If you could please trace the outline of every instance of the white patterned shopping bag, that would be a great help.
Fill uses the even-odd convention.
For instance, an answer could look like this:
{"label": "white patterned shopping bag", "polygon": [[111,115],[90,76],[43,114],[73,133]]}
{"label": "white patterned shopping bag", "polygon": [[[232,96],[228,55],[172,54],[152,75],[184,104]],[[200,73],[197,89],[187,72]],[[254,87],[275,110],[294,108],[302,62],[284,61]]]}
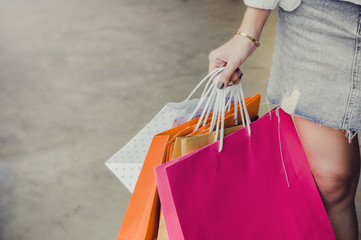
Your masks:
{"label": "white patterned shopping bag", "polygon": [[198,103],[199,99],[192,99],[177,103],[168,103],[163,108],[148,124],[119,151],[112,156],[105,164],[119,179],[132,193],[133,191],[146,155],[153,137],[155,135],[182,123],[188,120],[187,118],[192,114]]}

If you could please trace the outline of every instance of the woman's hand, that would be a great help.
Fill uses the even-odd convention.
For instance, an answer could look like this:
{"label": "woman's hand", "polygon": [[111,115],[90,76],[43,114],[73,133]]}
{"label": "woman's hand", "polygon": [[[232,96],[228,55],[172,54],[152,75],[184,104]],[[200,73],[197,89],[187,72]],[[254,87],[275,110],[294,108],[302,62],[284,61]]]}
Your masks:
{"label": "woman's hand", "polygon": [[221,88],[236,84],[238,84],[242,76],[239,66],[254,52],[257,47],[255,43],[244,37],[237,35],[220,47],[212,51],[209,55],[209,72],[217,68],[225,66],[224,70],[219,81],[218,87]]}
{"label": "woman's hand", "polygon": [[[243,36],[237,34],[226,43],[220,47],[212,51],[209,55],[209,71],[219,67],[225,67],[220,79],[218,87],[223,88],[234,84],[238,84],[242,76],[239,66],[254,52],[257,47],[255,43],[249,39]],[[271,10],[260,9],[248,7],[246,11],[241,25],[239,31],[247,34],[258,40],[260,37],[262,29],[270,14]]]}

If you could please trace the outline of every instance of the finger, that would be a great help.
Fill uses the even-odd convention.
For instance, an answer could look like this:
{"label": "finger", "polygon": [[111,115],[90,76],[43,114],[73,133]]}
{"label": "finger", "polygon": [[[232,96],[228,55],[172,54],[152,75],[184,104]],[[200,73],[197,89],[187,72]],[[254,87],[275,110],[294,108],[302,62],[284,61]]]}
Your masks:
{"label": "finger", "polygon": [[[226,65],[226,62],[220,60],[218,61],[217,61],[216,65],[212,71],[215,69]],[[216,73],[218,74],[215,74],[213,78],[211,80],[213,83],[213,80],[217,78],[217,76],[221,73]]]}
{"label": "finger", "polygon": [[226,62],[222,60],[218,59],[217,59],[215,63],[216,63],[216,68],[222,67],[226,66]]}
{"label": "finger", "polygon": [[[235,74],[235,72],[239,65],[236,64],[232,62],[228,62],[225,68],[221,74],[221,76],[218,83],[217,87],[221,89],[229,84],[232,79],[232,76],[234,73],[236,77],[238,73],[236,72]],[[234,78],[236,78],[235,76]]]}
{"label": "finger", "polygon": [[233,85],[235,85],[239,84],[240,80],[241,79],[238,80],[234,82],[233,81]]}
{"label": "finger", "polygon": [[222,67],[226,65],[226,62],[216,57],[215,53],[212,51],[209,55],[209,72],[210,72],[217,68]]}
{"label": "finger", "polygon": [[233,74],[231,76],[230,82],[228,82],[228,85],[233,82],[233,83],[238,80],[241,73],[240,69],[238,67],[234,73],[233,71]]}
{"label": "finger", "polygon": [[241,79],[243,75],[243,74],[240,70],[238,74],[238,76],[232,81],[235,82],[239,82]]}
{"label": "finger", "polygon": [[238,81],[237,79],[234,83],[233,81],[233,85],[235,85],[239,84],[242,78],[243,74],[244,73],[241,73],[238,79]]}
{"label": "finger", "polygon": [[230,61],[231,62],[228,62],[225,68],[221,74],[221,76],[219,80],[219,82],[217,86],[220,90],[221,89],[228,85],[228,84],[231,79],[231,77],[232,75],[239,66],[235,63]]}
{"label": "finger", "polygon": [[226,62],[223,62],[219,61],[218,63],[218,61],[214,64],[216,65],[210,66],[209,67],[209,72],[213,71],[213,70],[218,68],[223,67],[226,65]]}

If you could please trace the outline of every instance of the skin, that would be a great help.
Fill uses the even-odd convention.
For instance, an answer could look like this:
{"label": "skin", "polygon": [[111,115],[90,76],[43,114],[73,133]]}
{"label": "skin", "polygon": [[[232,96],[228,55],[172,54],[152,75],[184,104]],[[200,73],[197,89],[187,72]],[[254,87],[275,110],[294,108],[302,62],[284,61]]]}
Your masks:
{"label": "skin", "polygon": [[[358,229],[356,212],[355,207],[355,195],[360,173],[360,155],[357,137],[354,138],[351,145],[345,135],[345,131],[323,126],[298,117],[294,117],[296,127],[311,169],[335,234],[338,240],[354,240],[358,239]],[[257,48],[253,42],[243,36],[235,35],[233,38],[209,54],[209,71],[222,66],[226,66],[219,81],[224,83],[224,87],[239,83],[241,74],[239,67]],[[268,18],[271,11],[249,7],[246,11],[241,25],[238,30],[247,34],[259,40],[264,25]]]}
{"label": "skin", "polygon": [[348,239],[351,240],[358,239],[358,226],[355,205],[355,196],[360,173],[360,159],[359,144],[356,136],[350,144],[345,136],[345,131],[341,130],[337,130],[326,126],[322,126],[298,117],[294,117],[297,130],[311,169],[317,185],[332,226],[338,240]]}

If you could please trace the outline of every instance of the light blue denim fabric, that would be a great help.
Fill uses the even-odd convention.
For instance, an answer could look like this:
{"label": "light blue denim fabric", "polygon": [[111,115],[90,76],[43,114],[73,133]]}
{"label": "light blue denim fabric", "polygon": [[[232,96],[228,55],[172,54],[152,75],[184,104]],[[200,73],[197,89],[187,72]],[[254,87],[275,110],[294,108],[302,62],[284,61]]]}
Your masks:
{"label": "light blue denim fabric", "polygon": [[347,2],[332,0],[302,0],[301,4],[296,10],[289,12],[279,9],[279,18],[277,26],[276,44],[274,51],[273,64],[267,94],[268,100],[288,113],[317,123],[335,128],[361,132],[361,6]]}

